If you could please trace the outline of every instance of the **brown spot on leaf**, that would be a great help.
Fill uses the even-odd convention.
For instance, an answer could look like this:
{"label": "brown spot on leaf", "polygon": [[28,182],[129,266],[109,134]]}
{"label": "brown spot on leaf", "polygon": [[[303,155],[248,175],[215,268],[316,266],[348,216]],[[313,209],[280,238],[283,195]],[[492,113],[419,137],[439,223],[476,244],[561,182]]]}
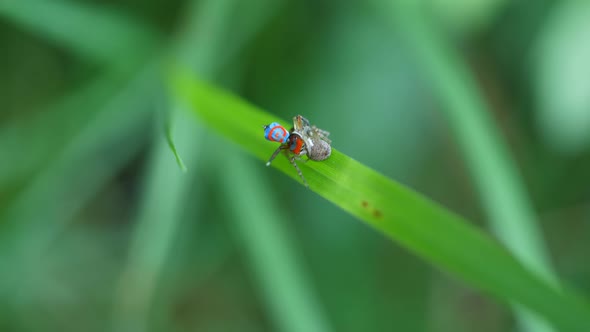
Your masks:
{"label": "brown spot on leaf", "polygon": [[363,200],[361,203],[362,207],[367,208],[369,204],[368,202]]}
{"label": "brown spot on leaf", "polygon": [[375,209],[373,212],[373,216],[377,218],[381,218],[382,216],[382,212],[379,210]]}

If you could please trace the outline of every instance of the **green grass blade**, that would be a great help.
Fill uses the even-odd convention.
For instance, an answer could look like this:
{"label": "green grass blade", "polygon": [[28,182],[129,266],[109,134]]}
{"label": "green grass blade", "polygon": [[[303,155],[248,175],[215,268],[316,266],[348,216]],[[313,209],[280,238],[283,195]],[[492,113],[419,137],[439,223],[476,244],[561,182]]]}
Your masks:
{"label": "green grass blade", "polygon": [[[516,167],[509,155],[507,148],[495,127],[489,108],[477,88],[477,83],[460,57],[453,49],[420,10],[416,3],[397,1],[395,5],[382,11],[391,18],[392,24],[401,30],[413,48],[419,63],[432,83],[434,90],[445,105],[442,110],[448,120],[466,159],[466,163],[471,171],[489,219],[490,226],[496,235],[525,266],[542,278],[557,285],[557,278],[552,270],[547,249],[544,244],[542,233],[537,226],[533,209],[527,196],[525,187],[520,178]],[[516,308],[520,322],[528,331],[551,331],[531,313],[523,312],[522,308]]]}
{"label": "green grass blade", "polygon": [[[404,246],[421,257],[501,300],[520,304],[540,314],[562,331],[581,331],[590,329],[590,310],[587,304],[568,291],[557,290],[528,270],[495,241],[467,223],[464,219],[452,213],[411,190],[400,185],[334,149],[330,158],[322,162],[311,162],[299,164],[312,190]],[[209,125],[264,162],[277,146],[263,139],[261,126],[279,119],[245,102],[237,97],[196,79],[178,70],[173,70],[170,75],[170,85],[177,97],[187,101],[195,113]],[[277,158],[273,166],[299,181],[297,174],[285,158]]]}
{"label": "green grass blade", "polygon": [[168,147],[172,152],[175,158],[178,167],[184,172],[188,171],[177,149],[173,136],[173,128],[175,127],[173,123],[174,121],[173,116],[174,116],[172,111],[167,111],[165,116],[167,117],[165,124],[165,135]]}
{"label": "green grass blade", "polygon": [[398,20],[413,42],[418,58],[431,78],[436,91],[446,105],[443,109],[463,150],[489,215],[492,227],[511,251],[540,276],[552,282],[556,282],[556,278],[551,270],[547,253],[539,230],[536,225],[534,213],[515,165],[510,158],[507,149],[494,125],[489,109],[477,88],[477,84],[465,65],[451,48],[442,42],[442,38],[436,34],[435,29],[416,13],[407,10],[406,20]]}
{"label": "green grass blade", "polygon": [[[146,331],[153,322],[150,315],[159,282],[163,273],[163,268],[175,239],[183,211],[182,206],[189,202],[198,201],[198,197],[189,197],[187,194],[194,181],[195,172],[180,172],[171,158],[167,144],[156,134],[157,141],[153,150],[149,166],[149,170],[145,176],[146,184],[129,251],[128,261],[119,280],[114,312],[113,325],[113,331]],[[179,112],[174,124],[177,129],[178,139],[181,146],[190,147],[185,154],[188,161],[194,164],[200,152],[200,147],[195,143],[195,134],[199,129],[195,122],[186,121],[188,114]]]}
{"label": "green grass blade", "polygon": [[125,62],[148,53],[147,51],[154,48],[157,38],[156,34],[153,30],[114,11],[73,1],[54,0],[50,1],[20,0],[18,1],[0,1],[0,16],[23,28],[31,31],[84,58],[98,62],[117,63]]}

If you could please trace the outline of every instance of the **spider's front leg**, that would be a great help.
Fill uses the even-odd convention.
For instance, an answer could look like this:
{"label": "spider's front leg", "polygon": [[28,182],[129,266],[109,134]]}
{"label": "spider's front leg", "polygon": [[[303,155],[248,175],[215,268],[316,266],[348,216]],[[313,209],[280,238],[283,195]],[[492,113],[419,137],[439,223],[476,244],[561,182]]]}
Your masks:
{"label": "spider's front leg", "polygon": [[271,164],[271,163],[281,151],[281,150],[285,150],[288,149],[288,145],[282,144],[277,148],[271,156],[267,163],[266,162],[266,166],[270,166]]}

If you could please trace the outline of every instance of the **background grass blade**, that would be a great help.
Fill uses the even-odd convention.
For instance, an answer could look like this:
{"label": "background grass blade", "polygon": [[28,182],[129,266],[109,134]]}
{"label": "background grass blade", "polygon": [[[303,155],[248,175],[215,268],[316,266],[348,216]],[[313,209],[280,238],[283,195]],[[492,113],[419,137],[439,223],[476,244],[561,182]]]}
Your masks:
{"label": "background grass blade", "polygon": [[[114,96],[99,106],[95,105],[99,110],[89,119],[74,131],[69,139],[54,154],[41,173],[35,175],[2,212],[0,218],[4,218],[9,231],[3,232],[2,237],[18,239],[29,233],[39,234],[34,246],[29,246],[29,250],[34,247],[41,253],[61,233],[68,222],[100,188],[101,184],[114,174],[117,169],[129,161],[139,149],[144,138],[139,133],[145,129],[147,118],[145,94],[153,93],[155,72],[154,66],[150,66],[136,76]],[[110,154],[116,162],[102,164],[92,157],[92,153],[117,140],[129,135],[135,138],[127,139],[128,145]],[[90,170],[95,171],[97,175],[88,180],[87,174]],[[28,208],[33,203],[37,206],[35,212]],[[69,199],[72,191],[77,192],[76,198]],[[63,200],[71,204],[65,209],[62,205]],[[104,141],[104,137],[109,137],[112,141]],[[111,124],[116,121],[116,126]]]}
{"label": "background grass blade", "polygon": [[[171,157],[167,143],[157,134],[149,169],[145,176],[146,181],[145,192],[137,218],[137,225],[133,231],[128,260],[118,284],[117,300],[114,315],[114,331],[146,331],[153,322],[150,315],[155,295],[167,257],[177,235],[177,228],[182,219],[183,211],[182,206],[197,198],[188,198],[187,193],[192,185],[195,176],[195,172],[185,173],[180,171]],[[192,148],[186,150],[185,157],[188,163],[195,163],[200,152],[200,147],[195,143],[195,131],[199,129],[196,123],[185,120],[187,113],[179,113],[182,117],[177,117],[175,122],[180,146],[187,146]]]}
{"label": "background grass blade", "polygon": [[[525,266],[542,278],[557,285],[557,279],[551,267],[542,234],[536,224],[535,215],[516,167],[510,157],[507,149],[496,129],[489,108],[477,88],[477,83],[457,53],[444,40],[433,24],[425,18],[418,3],[397,1],[396,4],[382,11],[392,20],[392,26],[400,29],[412,47],[418,61],[428,76],[435,92],[446,106],[441,109],[448,120],[462,150],[489,219],[489,225],[496,235]],[[530,314],[517,309],[522,324],[528,331],[549,331],[550,329]]]}
{"label": "background grass blade", "polygon": [[279,201],[266,188],[272,187],[270,181],[263,179],[261,174],[266,170],[246,158],[242,152],[219,148],[218,151],[226,151],[228,155],[220,159],[229,166],[222,174],[218,174],[222,182],[224,198],[237,203],[232,217],[235,234],[244,245],[252,270],[256,277],[267,307],[273,318],[277,330],[288,332],[308,331],[313,332],[331,331],[320,304],[319,304],[305,272],[299,252],[294,245],[294,240],[285,224],[292,219],[279,209]]}
{"label": "background grass blade", "polygon": [[[100,270],[81,268],[81,266],[92,266],[93,259],[105,259],[108,253],[104,245],[98,243],[115,237],[76,231],[73,222],[117,174],[126,165],[136,158],[145,142],[147,115],[144,95],[153,93],[154,68],[151,67],[134,78],[114,96],[98,105],[85,105],[99,108],[87,122],[72,132],[72,137],[65,141],[64,145],[55,150],[41,172],[30,179],[22,189],[0,213],[3,228],[0,244],[1,250],[0,269],[12,272],[0,277],[0,291],[4,304],[8,304],[17,317],[25,317],[32,304],[42,301],[59,305],[63,303],[58,300],[68,296],[80,296],[80,293],[105,292],[105,285],[93,283],[95,277],[104,278],[113,272],[113,266],[105,263]],[[23,324],[34,326],[47,319],[25,320]],[[95,319],[91,324],[102,325],[105,319]],[[93,254],[92,248],[100,247],[98,254]],[[107,155],[96,151],[110,151]],[[55,272],[61,268],[61,274]]]}
{"label": "background grass blade", "polygon": [[165,135],[168,147],[174,155],[177,164],[180,169],[184,172],[188,171],[184,162],[177,149],[173,134],[174,120],[171,116],[171,114],[168,114],[169,118],[166,120],[165,127]]}
{"label": "background grass blade", "polygon": [[[113,315],[113,330],[118,331],[144,331],[154,324],[151,313],[156,302],[156,293],[164,273],[164,267],[174,243],[183,215],[183,206],[198,197],[189,197],[188,194],[195,180],[196,172],[183,173],[172,167],[171,150],[178,165],[184,172],[186,168],[177,150],[172,137],[173,130],[177,133],[178,143],[184,148],[186,161],[194,165],[202,149],[203,128],[196,123],[187,121],[188,114],[174,100],[162,102],[165,98],[163,89],[159,100],[154,100],[165,118],[156,127],[163,128],[166,142],[157,134],[149,171],[145,176],[146,185],[141,207],[137,216],[137,224],[132,235],[127,261],[119,281]],[[221,50],[216,46],[202,47],[213,40],[221,40],[226,18],[234,0],[208,1],[194,1],[189,4],[187,19],[188,27],[180,36],[176,51],[194,67],[211,74],[216,65],[215,54]],[[209,52],[198,52],[204,48]],[[204,30],[209,34],[202,34]]]}
{"label": "background grass blade", "polygon": [[[568,292],[559,291],[526,269],[504,249],[488,237],[471,226],[466,221],[423,197],[381,175],[334,149],[332,156],[326,161],[319,163],[309,162],[300,166],[308,181],[311,189],[343,209],[356,216],[427,260],[500,299],[507,302],[513,301],[529,308],[545,317],[562,331],[580,331],[590,328],[590,312],[587,305]],[[276,146],[263,139],[260,128],[264,124],[276,121],[276,117],[257,109],[234,96],[184,74],[179,69],[170,73],[170,84],[175,94],[188,102],[199,117],[226,137],[237,143],[259,159],[266,160]],[[297,180],[295,171],[284,158],[280,158],[272,165]]]}
{"label": "background grass blade", "polygon": [[130,60],[151,53],[147,52],[155,47],[158,38],[155,32],[143,25],[115,11],[110,11],[103,8],[72,1],[37,1],[26,0],[22,1],[0,1],[0,14],[9,20],[36,33],[84,58],[101,63],[126,63]]}
{"label": "background grass blade", "polygon": [[[0,126],[0,153],[11,157],[11,163],[0,163],[0,187],[2,191],[28,179],[40,168],[51,163],[56,151],[67,145],[79,133],[79,129],[85,125],[101,111],[105,100],[110,100],[116,92],[124,89],[129,79],[129,75],[119,72],[107,71],[106,73],[81,85],[74,90],[34,116],[16,121],[5,123]],[[27,149],[23,150],[24,145]]]}

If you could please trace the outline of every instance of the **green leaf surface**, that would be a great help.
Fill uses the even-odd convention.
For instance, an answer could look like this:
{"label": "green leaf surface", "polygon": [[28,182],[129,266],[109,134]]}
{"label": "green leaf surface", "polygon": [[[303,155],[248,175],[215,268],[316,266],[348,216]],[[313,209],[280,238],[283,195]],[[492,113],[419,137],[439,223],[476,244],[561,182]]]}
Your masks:
{"label": "green leaf surface", "polygon": [[[333,148],[331,157],[322,162],[298,163],[313,191],[376,229],[426,260],[505,302],[514,302],[529,308],[543,316],[561,331],[579,331],[590,330],[590,310],[587,304],[569,292],[556,289],[527,270],[506,250],[498,243],[471,225],[465,220],[415,192],[389,179]],[[266,161],[277,146],[263,139],[262,126],[274,121],[289,124],[251,105],[237,97],[189,75],[178,69],[172,69],[169,81],[175,97],[186,101],[200,118],[226,138],[233,141],[262,161]],[[300,181],[295,170],[285,158],[277,158],[273,166],[296,180]],[[333,143],[338,148],[338,140]]]}

